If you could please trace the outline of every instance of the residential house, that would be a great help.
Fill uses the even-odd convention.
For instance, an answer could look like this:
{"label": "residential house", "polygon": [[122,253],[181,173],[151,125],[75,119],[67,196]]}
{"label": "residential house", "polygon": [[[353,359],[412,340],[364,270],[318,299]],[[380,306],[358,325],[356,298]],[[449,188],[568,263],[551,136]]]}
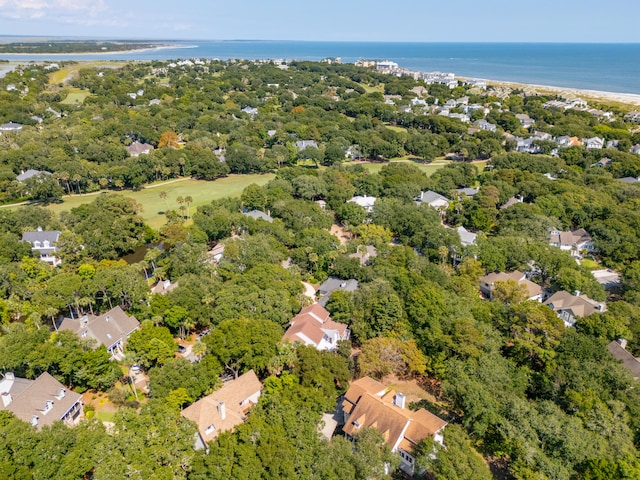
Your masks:
{"label": "residential house", "polygon": [[357,145],[350,145],[345,151],[345,158],[355,160],[364,158],[363,154],[362,154]]}
{"label": "residential house", "polygon": [[321,200],[316,200],[314,203],[319,206],[322,210],[325,210],[327,206],[327,202],[325,200],[319,199]]}
{"label": "residential house", "polygon": [[196,423],[198,429],[194,446],[196,450],[207,449],[207,443],[216,439],[220,433],[233,430],[237,426],[245,422],[247,413],[251,407],[257,403],[262,391],[262,385],[252,369],[237,378],[227,382],[218,390],[207,396],[202,398],[181,411],[182,416]]}
{"label": "residential house", "polygon": [[617,341],[613,341],[608,344],[607,349],[612,356],[617,360],[621,362],[624,367],[631,372],[635,380],[640,379],[640,360],[634,357],[630,352],[626,350],[627,340],[623,339],[618,339]]}
{"label": "residential house", "polygon": [[606,148],[609,149],[617,149],[620,143],[619,144],[619,140],[615,139],[614,139],[606,142]]}
{"label": "residential house", "polygon": [[450,203],[448,199],[442,195],[432,191],[420,192],[420,196],[415,200],[419,204],[426,204],[436,209],[441,210],[446,210],[449,206]]}
{"label": "residential house", "polygon": [[460,239],[462,246],[465,247],[469,246],[476,245],[477,234],[469,231],[463,226],[461,226],[456,229]]}
{"label": "residential house", "polygon": [[535,143],[537,139],[533,137],[528,138],[514,137],[514,139],[516,142],[516,151],[523,153],[537,154],[542,152],[540,147]]}
{"label": "residential house", "polygon": [[517,270],[513,272],[497,272],[491,273],[480,278],[480,289],[483,295],[492,300],[496,282],[505,282],[511,280],[516,282],[526,288],[528,295],[527,299],[530,300],[541,302],[543,297],[543,291],[541,287],[528,279],[524,273]]}
{"label": "residential house", "polygon": [[0,124],[0,131],[7,132],[17,132],[22,130],[23,126],[23,125],[18,123],[12,122],[8,122],[10,123]]}
{"label": "residential house", "polygon": [[580,258],[581,254],[580,252],[585,251],[593,252],[595,248],[592,238],[586,230],[581,228],[573,231],[565,231],[551,230],[549,236],[549,244],[565,251],[570,251],[572,256]]}
{"label": "residential house", "polygon": [[368,213],[372,212],[377,197],[369,196],[354,196],[347,202],[355,203],[360,206],[364,208]]}
{"label": "residential house", "polygon": [[0,382],[0,409],[10,412],[18,419],[28,422],[39,430],[44,426],[49,426],[57,421],[61,421],[68,425],[75,425],[82,416],[83,406],[81,395],[67,389],[47,372],[42,373],[37,379],[32,380],[16,377],[12,372],[6,372]]}
{"label": "residential house", "polygon": [[20,172],[22,173],[18,175],[17,175],[16,179],[17,181],[22,183],[29,179],[29,178],[36,177],[43,175],[51,175],[51,173],[47,171],[42,171],[33,169],[29,169],[25,171]]}
{"label": "residential house", "polygon": [[333,292],[339,290],[350,292],[355,291],[358,287],[358,281],[354,279],[345,280],[334,277],[330,277],[320,285],[316,293],[320,298],[318,302],[321,306],[325,306]]}
{"label": "residential house", "polygon": [[640,144],[637,144],[632,147],[631,147],[629,151],[634,154],[639,154],[640,156]]}
{"label": "residential house", "polygon": [[592,137],[585,140],[584,144],[587,149],[602,149],[604,146],[604,141],[602,138],[596,137]]}
{"label": "residential house", "polygon": [[376,62],[376,70],[383,72],[392,72],[398,69],[398,65],[396,62],[388,61],[378,61],[380,62]]}
{"label": "residential house", "polygon": [[137,140],[130,145],[126,147],[126,149],[131,157],[137,157],[142,154],[148,154],[155,148],[151,145],[146,143],[142,143]]}
{"label": "residential house", "polygon": [[263,220],[267,222],[272,223],[273,222],[273,218],[269,215],[262,211],[258,210],[252,210],[244,213],[245,216],[252,218],[255,220]]}
{"label": "residential house", "polygon": [[358,259],[361,266],[367,265],[370,259],[377,256],[377,249],[372,245],[365,246],[358,246],[358,251],[355,253],[349,255],[349,258],[353,258]]}
{"label": "residential house", "polygon": [[97,316],[91,314],[83,316],[79,318],[64,318],[58,327],[58,330],[68,330],[73,332],[83,339],[91,339],[95,340],[94,349],[103,344],[108,352],[115,358],[121,357],[126,340],[140,325],[139,321],[133,316],[128,316],[119,305],[104,314]]}
{"label": "residential house", "polygon": [[423,408],[413,411],[406,408],[406,398],[404,394],[389,389],[383,384],[369,377],[364,377],[351,383],[341,402],[338,406],[338,411],[342,411],[343,430],[347,439],[353,439],[363,428],[374,428],[380,433],[393,453],[397,453],[401,460],[400,467],[407,475],[412,475],[416,472],[415,459],[415,449],[418,443],[428,438],[432,438],[441,445],[443,444],[443,430],[448,423]]}
{"label": "residential house", "polygon": [[56,244],[60,235],[61,231],[46,231],[39,227],[38,226],[37,231],[28,231],[23,233],[22,240],[31,244],[33,252],[38,253],[41,260],[55,266],[60,265],[61,260],[54,255],[57,250]]}
{"label": "residential house", "polygon": [[220,263],[220,262],[224,255],[225,245],[221,243],[218,243],[220,244],[215,245],[212,249],[207,252],[207,255],[216,263]]}
{"label": "residential house", "polygon": [[543,303],[556,312],[557,316],[562,319],[567,327],[574,326],[578,318],[582,318],[595,313],[604,313],[607,309],[604,303],[595,301],[577,291],[573,295],[565,291],[558,291]]}
{"label": "residential house", "polygon": [[591,165],[591,167],[598,167],[602,168],[610,166],[612,163],[612,159],[605,157],[604,157],[597,162]]}
{"label": "residential house", "polygon": [[175,289],[179,286],[179,282],[173,283],[168,279],[164,280],[159,280],[151,289],[151,293],[164,295]]}
{"label": "residential house", "polygon": [[526,129],[530,128],[535,122],[536,121],[532,119],[526,114],[516,114],[515,116],[519,121],[522,127]]}
{"label": "residential house", "polygon": [[295,142],[295,148],[299,151],[312,147],[314,148],[318,148],[318,143],[314,140],[300,140]]}
{"label": "residential house", "polygon": [[592,270],[591,273],[597,282],[605,288],[605,290],[612,290],[621,287],[621,274],[611,269],[602,269],[600,270]]}
{"label": "residential house", "polygon": [[468,123],[470,122],[470,118],[468,115],[460,113],[449,113],[448,117],[450,118],[457,119],[464,123]]}
{"label": "residential house", "polygon": [[460,188],[456,190],[459,196],[463,196],[467,198],[471,198],[475,196],[479,191],[479,189],[468,187],[463,187],[465,188]]}
{"label": "residential house", "polygon": [[283,341],[298,342],[308,346],[312,346],[318,350],[325,350],[332,351],[336,349],[340,340],[348,340],[350,336],[350,332],[346,324],[338,323],[332,320],[329,313],[324,307],[317,303],[304,307],[296,316],[291,319],[290,324],[283,337]]}
{"label": "residential house", "polygon": [[241,111],[247,114],[253,119],[258,115],[258,109],[254,107],[247,106],[243,108],[242,107]]}
{"label": "residential house", "polygon": [[494,132],[496,132],[497,126],[483,119],[475,121],[474,125],[482,130]]}
{"label": "residential house", "polygon": [[557,143],[559,147],[566,148],[574,146],[582,146],[582,142],[576,137],[562,136],[556,138],[556,143]]}
{"label": "residential house", "polygon": [[499,207],[500,211],[511,207],[519,203],[523,203],[523,199],[522,196],[513,196],[515,197],[510,197],[504,204]]}
{"label": "residential house", "polygon": [[616,179],[620,182],[631,184],[634,184],[640,182],[640,177],[624,177]]}

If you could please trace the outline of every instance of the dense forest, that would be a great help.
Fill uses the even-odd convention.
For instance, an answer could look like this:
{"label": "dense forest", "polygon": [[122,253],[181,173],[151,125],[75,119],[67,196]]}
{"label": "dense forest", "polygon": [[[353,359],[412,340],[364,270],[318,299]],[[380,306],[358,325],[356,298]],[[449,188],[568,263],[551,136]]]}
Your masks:
{"label": "dense forest", "polygon": [[[378,431],[366,429],[351,443],[338,432],[328,441],[318,433],[322,414],[333,410],[352,379],[364,376],[413,380],[430,394],[408,408],[425,408],[447,421],[443,447],[425,440],[415,455],[425,477],[442,479],[640,479],[640,399],[634,376],[607,351],[608,343],[624,337],[629,352],[640,355],[640,186],[619,179],[640,176],[640,156],[629,151],[640,139],[638,127],[624,118],[630,109],[597,104],[611,114],[605,117],[584,110],[542,106],[556,98],[522,91],[432,84],[347,65],[302,62],[281,66],[266,62],[195,61],[132,63],[120,68],[85,68],[62,86],[48,82],[54,68],[32,65],[12,71],[0,80],[0,121],[20,123],[24,128],[0,135],[0,190],[4,203],[31,199],[34,203],[0,211],[0,371],[31,379],[47,372],[76,392],[106,396],[118,410],[105,423],[88,404],[82,421],[71,429],[60,422],[40,430],[0,410],[0,471],[5,478],[366,479],[399,476],[392,467],[398,462]],[[187,176],[213,181],[228,174],[276,173],[266,185],[248,184],[241,195],[166,213],[166,224],[156,231],[143,222],[140,205],[126,195],[148,183]],[[225,379],[254,369],[263,384],[262,396],[245,423],[210,444],[208,451],[192,449],[196,425],[180,416],[180,410],[220,387]],[[353,335],[332,352],[280,341],[292,317],[310,302],[302,282],[317,285],[330,277],[358,280],[356,291],[334,291],[325,306],[335,321],[347,324]],[[119,305],[143,324],[126,342],[124,359],[113,361],[104,348],[56,327],[60,318],[105,311]],[[517,282],[498,282],[492,302],[480,296],[479,281],[486,273],[520,271],[547,293],[579,291],[608,307],[567,327],[549,306],[529,299]],[[54,269],[36,257],[21,235],[38,227],[61,232],[56,248],[62,264]],[[549,244],[550,231],[582,229],[592,236],[594,249],[578,256]],[[58,215],[45,208],[47,201],[102,190],[108,192]],[[609,148],[561,147],[553,140],[563,136],[610,140]],[[126,373],[135,364],[149,377],[150,394],[131,390]],[[591,273],[605,267],[622,275],[617,287],[607,290]],[[449,198],[448,207],[436,209],[415,199],[428,190]],[[168,279],[178,287],[163,295],[150,293],[150,285]],[[189,361],[177,353],[179,342],[192,342],[197,361]],[[126,149],[135,141],[155,147],[150,153],[132,157]],[[442,157],[451,161],[429,177],[420,167]],[[447,103],[461,116],[470,104],[469,123],[436,110]],[[122,257],[147,244],[145,259],[128,264]],[[519,151],[518,141],[536,136],[536,154]],[[377,198],[371,212],[350,200],[357,195]],[[461,226],[478,235],[473,243],[463,242],[457,230]],[[87,93],[82,103],[64,103],[71,90]],[[47,172],[20,183],[16,175],[30,169]],[[495,125],[496,131],[471,128],[478,119]],[[266,212],[272,222],[245,215],[251,210]],[[516,115],[526,115],[536,123],[527,130]],[[348,160],[347,156],[384,164],[372,173],[369,162]],[[220,260],[207,252],[224,245]],[[363,252],[376,251],[363,262]]]}

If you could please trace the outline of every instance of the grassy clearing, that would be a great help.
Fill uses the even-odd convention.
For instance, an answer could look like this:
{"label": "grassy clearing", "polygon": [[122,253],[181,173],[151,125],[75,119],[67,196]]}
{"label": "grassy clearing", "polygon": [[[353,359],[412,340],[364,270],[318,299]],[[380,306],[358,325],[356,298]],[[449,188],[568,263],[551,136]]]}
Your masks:
{"label": "grassy clearing", "polygon": [[95,411],[95,416],[99,421],[104,422],[114,422],[116,412],[106,411]]}
{"label": "grassy clearing", "polygon": [[373,93],[375,92],[384,93],[384,85],[380,84],[376,86],[372,86],[365,84],[360,83],[359,85],[367,92],[365,93]]}
{"label": "grassy clearing", "polygon": [[83,104],[84,100],[91,94],[89,92],[78,88],[71,88],[67,96],[64,100],[59,103],[69,105],[76,105]]}
{"label": "grassy clearing", "polygon": [[58,70],[49,74],[49,86],[55,86],[64,82],[79,72],[79,70],[86,68],[104,66],[110,68],[119,67],[125,65],[127,62],[99,61],[79,61],[77,63],[66,65]]}
{"label": "grassy clearing", "polygon": [[[179,205],[176,201],[177,197],[192,196],[193,202],[189,208],[192,214],[196,207],[224,197],[236,197],[240,195],[246,186],[252,183],[263,185],[275,177],[272,173],[263,175],[233,175],[214,181],[207,181],[183,179],[170,183],[152,185],[140,191],[122,191],[122,195],[132,198],[142,206],[142,217],[152,228],[157,229],[164,225],[166,219],[164,213],[168,209],[178,210]],[[47,207],[57,214],[63,211],[67,211],[82,204],[89,203],[95,200],[96,195],[66,196],[61,204],[53,204]],[[160,198],[160,191],[166,192],[167,196],[166,201]],[[101,193],[107,195],[112,193]]]}
{"label": "grassy clearing", "polygon": [[386,125],[386,128],[398,133],[406,133],[407,131],[407,129],[403,127],[388,125]]}

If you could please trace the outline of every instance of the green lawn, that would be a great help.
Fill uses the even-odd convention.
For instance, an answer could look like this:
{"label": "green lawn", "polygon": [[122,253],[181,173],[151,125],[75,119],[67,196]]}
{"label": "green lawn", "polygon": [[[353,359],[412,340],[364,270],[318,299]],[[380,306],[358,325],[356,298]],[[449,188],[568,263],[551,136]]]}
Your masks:
{"label": "green lawn", "polygon": [[95,411],[95,416],[99,421],[103,422],[105,421],[110,422],[114,422],[116,412],[100,411]]}
{"label": "green lawn", "polygon": [[73,88],[68,94],[64,100],[59,103],[69,105],[83,104],[84,100],[91,94],[89,92],[78,88]]}
{"label": "green lawn", "polygon": [[[252,183],[263,185],[275,177],[272,173],[262,175],[233,175],[214,181],[208,181],[185,179],[162,185],[150,186],[138,192],[126,191],[121,192],[124,196],[132,198],[143,206],[142,217],[152,228],[159,229],[165,222],[164,212],[167,208],[178,210],[179,205],[176,201],[177,197],[191,196],[194,202],[189,206],[191,213],[195,212],[195,207],[208,203],[213,200],[228,197],[235,197],[240,195],[246,186]],[[65,197],[63,203],[50,205],[46,207],[57,213],[71,209],[85,203],[90,203],[95,199],[96,195],[77,196]],[[167,193],[166,201],[160,198],[161,190]]]}

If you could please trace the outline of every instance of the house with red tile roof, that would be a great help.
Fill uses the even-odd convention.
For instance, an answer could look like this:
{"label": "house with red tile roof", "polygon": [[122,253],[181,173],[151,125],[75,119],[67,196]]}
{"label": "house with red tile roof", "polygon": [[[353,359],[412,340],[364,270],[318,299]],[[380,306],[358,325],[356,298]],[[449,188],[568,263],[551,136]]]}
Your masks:
{"label": "house with red tile roof", "polygon": [[312,346],[319,350],[336,350],[339,340],[348,340],[350,336],[350,332],[346,324],[339,323],[332,320],[328,311],[323,307],[316,303],[303,308],[296,316],[291,319],[290,325],[283,337],[283,341],[297,342],[308,346]]}
{"label": "house with red tile roof", "polygon": [[415,472],[415,455],[414,451],[419,442],[430,437],[439,443],[443,445],[443,430],[448,423],[423,408],[413,412],[405,407],[406,397],[401,393],[388,388],[383,384],[369,377],[364,377],[353,382],[345,394],[339,407],[342,411],[344,424],[343,429],[347,438],[352,439],[362,428],[375,428],[382,436],[392,452],[399,454],[401,460],[400,468],[406,473],[412,476]]}

